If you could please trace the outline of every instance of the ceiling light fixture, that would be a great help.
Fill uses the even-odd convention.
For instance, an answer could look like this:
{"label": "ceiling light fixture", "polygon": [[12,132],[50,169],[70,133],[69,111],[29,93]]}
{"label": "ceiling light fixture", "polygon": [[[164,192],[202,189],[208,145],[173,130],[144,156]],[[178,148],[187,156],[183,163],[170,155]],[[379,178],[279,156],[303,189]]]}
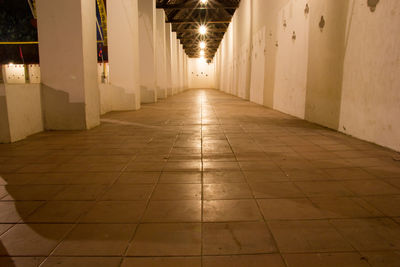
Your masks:
{"label": "ceiling light fixture", "polygon": [[208,0],[200,0],[201,4],[207,4]]}
{"label": "ceiling light fixture", "polygon": [[199,32],[201,35],[205,35],[207,32],[207,27],[205,25],[201,25],[199,28]]}
{"label": "ceiling light fixture", "polygon": [[206,48],[206,44],[203,40],[201,43],[200,41],[200,48],[202,49]]}
{"label": "ceiling light fixture", "polygon": [[204,56],[205,55],[205,51],[203,50],[200,51],[200,56]]}

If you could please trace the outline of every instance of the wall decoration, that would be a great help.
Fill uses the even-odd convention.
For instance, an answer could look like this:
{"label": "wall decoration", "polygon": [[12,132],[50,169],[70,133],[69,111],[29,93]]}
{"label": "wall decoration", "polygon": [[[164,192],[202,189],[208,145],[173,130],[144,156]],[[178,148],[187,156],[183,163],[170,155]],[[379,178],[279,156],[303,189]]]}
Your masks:
{"label": "wall decoration", "polygon": [[372,13],[373,12],[376,10],[376,7],[379,2],[379,0],[367,0],[367,3]]}

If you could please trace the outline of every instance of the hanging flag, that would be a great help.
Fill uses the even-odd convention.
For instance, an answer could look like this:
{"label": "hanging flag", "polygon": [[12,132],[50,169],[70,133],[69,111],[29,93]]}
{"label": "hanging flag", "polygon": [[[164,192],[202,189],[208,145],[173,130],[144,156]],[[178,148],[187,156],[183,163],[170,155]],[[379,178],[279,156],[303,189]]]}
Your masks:
{"label": "hanging flag", "polygon": [[19,50],[21,59],[24,65],[24,59],[22,50],[21,46],[19,46]]}
{"label": "hanging flag", "polygon": [[99,56],[98,54],[99,58],[102,58],[103,54],[102,46],[103,45],[99,44]]}

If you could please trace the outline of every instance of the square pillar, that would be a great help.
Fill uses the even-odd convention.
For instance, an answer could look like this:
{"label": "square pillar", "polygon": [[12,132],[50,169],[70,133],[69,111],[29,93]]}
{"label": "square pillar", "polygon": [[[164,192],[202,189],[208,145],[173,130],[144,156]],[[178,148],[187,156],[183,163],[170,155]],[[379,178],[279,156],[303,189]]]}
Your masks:
{"label": "square pillar", "polygon": [[140,79],[141,99],[141,103],[153,103],[157,101],[157,93],[156,82],[157,76],[155,58],[156,53],[155,49],[156,31],[156,4],[155,0],[138,0],[139,20],[139,37],[140,59]]}
{"label": "square pillar", "polygon": [[110,71],[109,84],[100,84],[102,95],[102,104],[109,107],[112,110],[136,110],[140,108],[140,77],[139,54],[139,41],[138,12],[138,0],[113,0],[107,2],[107,20],[109,71]]}
{"label": "square pillar", "polygon": [[96,2],[84,0],[37,0],[38,28],[39,47],[42,87],[42,99],[44,123],[45,129],[56,130],[77,130],[88,129],[99,125],[100,119],[99,89],[97,82],[97,58],[96,35]]}
{"label": "square pillar", "polygon": [[167,81],[166,58],[166,45],[165,22],[165,13],[163,9],[157,9],[156,12],[156,62],[157,84],[157,93],[158,99],[162,99],[167,97]]}
{"label": "square pillar", "polygon": [[165,46],[166,54],[166,81],[167,95],[170,96],[172,95],[172,75],[171,71],[172,63],[171,59],[172,55],[171,41],[172,39],[172,24],[170,23],[166,23],[165,26],[165,38],[166,48]]}

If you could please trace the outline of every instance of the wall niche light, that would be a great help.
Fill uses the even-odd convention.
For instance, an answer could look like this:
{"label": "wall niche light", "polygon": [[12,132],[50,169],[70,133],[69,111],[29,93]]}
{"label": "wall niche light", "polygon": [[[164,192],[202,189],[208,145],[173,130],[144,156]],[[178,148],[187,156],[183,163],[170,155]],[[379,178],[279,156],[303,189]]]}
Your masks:
{"label": "wall niche light", "polygon": [[307,3],[305,7],[304,13],[307,15],[308,13],[309,15],[310,9],[308,3]]}
{"label": "wall niche light", "polygon": [[321,16],[320,22],[319,23],[319,27],[321,31],[324,29],[326,23],[324,17],[325,16]]}
{"label": "wall niche light", "polygon": [[376,7],[379,2],[379,0],[368,0],[367,3],[370,8],[371,12],[374,12],[376,9]]}

